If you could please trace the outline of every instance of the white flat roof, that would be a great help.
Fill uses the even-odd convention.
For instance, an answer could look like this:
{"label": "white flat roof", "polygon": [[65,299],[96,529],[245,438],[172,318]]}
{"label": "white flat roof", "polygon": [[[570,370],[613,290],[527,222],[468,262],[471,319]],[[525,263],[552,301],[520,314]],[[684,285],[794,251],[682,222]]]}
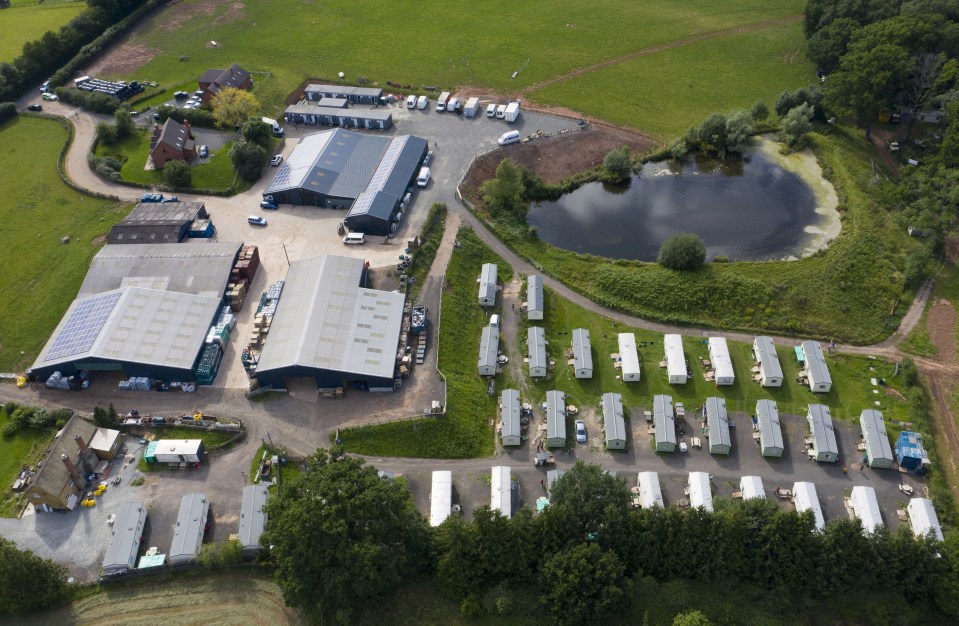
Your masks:
{"label": "white flat roof", "polygon": [[528,311],[538,311],[542,312],[544,309],[543,284],[542,276],[538,275],[530,275],[527,280],[527,307]]}
{"label": "white flat roof", "polygon": [[527,343],[529,362],[529,368],[544,368],[548,367],[547,358],[545,332],[544,328],[540,327],[529,327],[527,335]]}
{"label": "white flat roof", "polygon": [[676,438],[675,421],[673,408],[672,397],[668,395],[656,395],[653,399],[653,407],[656,441],[676,443]]}
{"label": "white flat roof", "polygon": [[547,439],[562,438],[566,438],[566,408],[565,393],[557,390],[549,390],[546,395],[547,438]]}
{"label": "white flat roof", "polygon": [[618,346],[621,362],[621,372],[624,377],[629,374],[640,374],[640,364],[636,344],[635,333],[620,333],[618,336]]}
{"label": "white flat roof", "polygon": [[881,412],[873,409],[866,409],[861,412],[860,423],[870,460],[877,459],[883,459],[894,460],[891,445]]}
{"label": "white flat roof", "polygon": [[767,399],[762,399],[757,401],[756,412],[760,433],[760,443],[763,448],[775,448],[784,449],[784,444],[778,410],[775,401]]}
{"label": "white flat roof", "polygon": [[264,507],[268,498],[268,485],[248,485],[244,488],[242,493],[241,510],[238,535],[242,546],[248,549],[257,548],[266,522],[266,515]]}
{"label": "white flat roof", "polygon": [[796,482],[793,486],[793,501],[796,508],[797,512],[801,513],[809,510],[813,511],[815,523],[815,528],[820,531],[824,529],[825,523],[815,484],[810,482]]}
{"label": "white flat roof", "polygon": [[521,407],[519,391],[514,389],[505,389],[501,395],[501,436],[505,437],[516,436],[521,436]]}
{"label": "white flat roof", "polygon": [[740,490],[742,494],[743,500],[756,499],[765,499],[766,497],[763,486],[762,479],[758,476],[742,476],[740,483]]}
{"label": "white flat roof", "polygon": [[615,393],[605,393],[602,397],[602,404],[606,441],[626,441],[626,431],[622,398],[621,394]]}
{"label": "white flat roof", "polygon": [[451,471],[433,471],[432,477],[430,525],[434,527],[439,526],[451,514],[452,500],[452,478]]}
{"label": "white flat roof", "polygon": [[707,511],[712,512],[713,508],[709,474],[705,472],[690,472],[688,486],[690,506],[694,508],[701,507]]}
{"label": "white flat roof", "polygon": [[766,379],[783,377],[781,366],[773,339],[767,336],[759,336],[754,339],[754,354],[760,364],[761,373]]}
{"label": "white flat roof", "polygon": [[641,506],[644,508],[650,508],[654,506],[664,507],[664,503],[657,472],[640,472],[638,475],[638,483]]}
{"label": "white flat roof", "polygon": [[814,449],[817,453],[826,452],[838,454],[838,447],[831,415],[828,406],[819,404],[809,404],[808,409],[807,420],[809,423]]}
{"label": "white flat roof", "polygon": [[667,372],[669,377],[678,376],[687,376],[687,370],[685,356],[681,336],[677,334],[666,334],[664,337],[664,343],[665,357],[667,364]]}
{"label": "white flat roof", "polygon": [[923,537],[932,532],[934,537],[941,542],[944,538],[939,521],[931,500],[924,498],[912,498],[907,506],[907,511],[915,537]]}
{"label": "white flat roof", "polygon": [[202,439],[192,439],[188,440],[156,440],[155,454],[192,455],[197,454],[202,443]]}
{"label": "white flat roof", "polygon": [[717,380],[724,378],[733,378],[735,376],[726,338],[721,337],[708,337],[708,347],[712,366]]}
{"label": "white flat roof", "polygon": [[861,520],[865,534],[873,534],[877,528],[883,526],[882,518],[874,488],[860,485],[853,487],[850,499],[851,506],[856,517]]}
{"label": "white flat roof", "polygon": [[726,407],[725,399],[718,397],[708,397],[706,401],[705,405],[710,446],[715,445],[723,445],[731,447],[732,444]]}
{"label": "white flat roof", "polygon": [[832,381],[822,350],[820,343],[815,341],[803,341],[802,346],[806,370],[810,381],[814,384],[818,384],[823,383],[831,385]]}
{"label": "white flat roof", "polygon": [[505,517],[510,518],[512,514],[511,479],[511,468],[508,466],[495,466],[491,468],[491,509],[495,511],[500,511]]}

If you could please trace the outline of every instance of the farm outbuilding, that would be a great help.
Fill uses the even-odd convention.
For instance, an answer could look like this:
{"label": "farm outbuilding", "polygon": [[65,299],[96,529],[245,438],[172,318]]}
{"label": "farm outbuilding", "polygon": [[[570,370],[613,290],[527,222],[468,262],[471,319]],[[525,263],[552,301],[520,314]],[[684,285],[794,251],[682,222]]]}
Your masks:
{"label": "farm outbuilding", "polygon": [[739,489],[743,500],[758,499],[766,499],[766,495],[764,489],[761,477],[757,476],[742,476],[740,482]]}
{"label": "farm outbuilding", "polygon": [[547,471],[546,484],[548,496],[552,497],[552,489],[556,481],[557,481],[565,475],[566,471],[565,469],[552,469]]}
{"label": "farm outbuilding", "polygon": [[383,95],[383,90],[379,88],[329,84],[311,84],[304,89],[304,95],[307,100],[318,102],[324,98],[343,99],[355,104],[378,105]]}
{"label": "farm outbuilding", "polygon": [[566,443],[566,400],[564,392],[556,390],[551,390],[546,392],[546,411],[547,433],[546,443],[548,447],[555,449],[560,449],[565,447]]}
{"label": "farm outbuilding", "polygon": [[900,467],[909,471],[921,474],[925,472],[930,464],[928,454],[924,447],[920,434],[915,432],[907,431],[901,431],[897,439],[895,447],[895,453],[896,459]]}
{"label": "farm outbuilding", "polygon": [[758,440],[762,456],[775,457],[782,457],[784,450],[784,443],[777,405],[775,401],[767,399],[757,400],[756,409],[756,419],[759,432]]}
{"label": "farm outbuilding", "polygon": [[709,473],[704,472],[690,472],[689,476],[687,489],[689,502],[692,508],[702,508],[708,512],[713,512],[713,506]]}
{"label": "farm outbuilding", "polygon": [[123,219],[112,227],[107,239],[108,244],[141,244],[179,243],[187,238],[195,223],[200,230],[200,222],[208,224],[212,236],[212,225],[209,221],[209,216],[203,202],[141,202]]}
{"label": "farm outbuilding", "polygon": [[669,384],[685,384],[688,380],[688,372],[684,350],[681,336],[677,334],[666,334],[664,337],[664,348],[665,360]]}
{"label": "farm outbuilding", "polygon": [[804,341],[801,346],[804,360],[804,368],[807,376],[809,389],[815,393],[826,393],[831,390],[832,382],[831,376],[820,343],[815,341]]}
{"label": "farm outbuilding", "polygon": [[546,347],[545,330],[541,327],[529,327],[527,333],[527,342],[529,374],[531,378],[546,378],[548,371],[548,367]]}
{"label": "farm outbuilding", "polygon": [[605,393],[602,397],[602,409],[603,413],[605,441],[607,449],[625,450],[627,444],[627,436],[623,403],[621,394],[615,393]]}
{"label": "farm outbuilding", "polygon": [[344,99],[323,99],[315,104],[308,101],[298,103],[287,106],[284,113],[285,122],[296,124],[332,126],[346,128],[357,128],[375,130],[389,130],[393,125],[393,115],[388,109],[366,109],[348,108]]}
{"label": "farm outbuilding", "polygon": [[894,460],[889,438],[881,412],[873,409],[866,409],[861,412],[860,419],[860,425],[866,450],[867,464],[873,468],[889,468]]}
{"label": "farm outbuilding", "polygon": [[540,320],[544,319],[544,311],[545,313],[543,282],[542,276],[538,275],[530,275],[527,279],[527,314],[528,320]]}
{"label": "farm outbuilding", "polygon": [[204,454],[204,445],[202,439],[164,439],[151,441],[144,450],[144,460],[149,464],[157,463],[174,464],[186,463],[196,465],[201,464]]}
{"label": "farm outbuilding", "polygon": [[499,330],[498,326],[488,325],[483,328],[481,335],[480,349],[478,360],[478,372],[480,376],[495,376],[497,367],[497,363],[499,348]]}
{"label": "farm outbuilding", "polygon": [[808,455],[817,462],[837,462],[839,455],[838,447],[834,427],[828,406],[819,404],[808,405],[807,420],[810,431],[811,448]]}
{"label": "farm outbuilding", "polygon": [[267,517],[264,509],[269,495],[268,484],[246,485],[242,493],[241,509],[238,533],[240,543],[244,551],[250,553],[260,549],[260,538],[264,530]]}
{"label": "farm outbuilding", "polygon": [[651,508],[655,506],[664,507],[664,503],[658,473],[649,471],[638,473],[638,482],[640,505],[643,508]]}
{"label": "farm outbuilding", "polygon": [[636,345],[635,333],[618,333],[618,340],[619,360],[621,375],[623,382],[639,382],[641,377],[641,371],[639,358]]}
{"label": "farm outbuilding", "polygon": [[478,301],[481,306],[487,307],[491,307],[495,305],[497,289],[497,264],[487,263],[482,266],[480,276],[478,280]]}
{"label": "farm outbuilding", "polygon": [[451,471],[440,470],[432,472],[432,483],[430,501],[430,526],[435,527],[441,525],[449,516],[452,510],[452,476]]}
{"label": "farm outbuilding", "polygon": [[725,399],[716,397],[708,397],[705,403],[705,410],[706,436],[709,442],[709,450],[711,454],[727,455],[731,452],[732,443]]}
{"label": "farm outbuilding", "polygon": [[27,499],[38,512],[44,512],[73,510],[79,502],[85,489],[89,486],[88,477],[101,461],[98,453],[90,448],[88,444],[99,430],[94,424],[78,415],[73,415],[56,435],[35,473],[31,477],[24,492]]}
{"label": "farm outbuilding", "polygon": [[507,466],[495,466],[491,468],[491,510],[498,511],[507,518],[511,518],[513,509],[513,484],[511,476],[511,468]]}
{"label": "farm outbuilding", "polygon": [[655,452],[674,452],[677,444],[676,431],[672,397],[667,395],[656,395],[653,399],[653,411],[655,435]]}
{"label": "farm outbuilding", "polygon": [[911,526],[915,537],[925,537],[931,533],[934,538],[941,542],[944,539],[940,523],[931,500],[926,498],[911,498],[906,509]]}
{"label": "farm outbuilding", "polygon": [[722,337],[709,337],[707,341],[708,345],[708,351],[710,358],[710,363],[714,373],[715,383],[718,386],[734,385],[735,381],[735,375],[726,339]]}
{"label": "farm outbuilding", "polygon": [[783,373],[776,349],[772,338],[767,336],[759,336],[754,339],[753,346],[753,351],[754,359],[758,362],[759,372],[759,383],[764,387],[781,387],[783,382]]}
{"label": "farm outbuilding", "polygon": [[582,328],[573,329],[572,336],[573,362],[575,378],[582,379],[592,378],[593,372],[593,363],[589,330]]}
{"label": "farm outbuilding", "polygon": [[514,389],[506,389],[501,393],[500,410],[500,416],[501,440],[503,446],[519,446],[522,442],[521,409],[520,394],[518,390]]}
{"label": "farm outbuilding", "polygon": [[850,506],[855,517],[861,521],[865,534],[870,535],[874,534],[877,529],[883,525],[881,513],[876,495],[875,489],[869,486],[857,485],[852,490],[849,500]]}
{"label": "farm outbuilding", "polygon": [[815,484],[810,482],[796,482],[793,486],[792,491],[794,504],[797,512],[802,513],[806,511],[812,511],[816,530],[823,531],[825,527],[825,523]]}
{"label": "farm outbuilding", "polygon": [[209,510],[209,503],[205,494],[194,492],[182,496],[176,523],[174,525],[174,533],[168,557],[170,565],[182,565],[196,562],[205,535]]}
{"label": "farm outbuilding", "polygon": [[127,573],[135,568],[140,545],[143,538],[144,530],[147,518],[147,510],[143,502],[127,502],[120,505],[116,513],[111,529],[111,533],[104,558],[101,572],[104,577]]}

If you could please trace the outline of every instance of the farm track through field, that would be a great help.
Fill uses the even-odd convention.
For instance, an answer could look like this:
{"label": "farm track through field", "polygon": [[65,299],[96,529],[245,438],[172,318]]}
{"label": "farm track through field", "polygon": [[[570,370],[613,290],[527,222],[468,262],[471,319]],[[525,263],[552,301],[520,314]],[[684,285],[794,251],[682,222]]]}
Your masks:
{"label": "farm track through field", "polygon": [[933,422],[945,437],[949,450],[944,450],[940,445],[939,452],[946,467],[947,481],[955,501],[959,503],[959,466],[957,466],[957,457],[959,457],[959,433],[956,426],[955,418],[950,409],[948,399],[943,395],[949,393],[957,381],[955,377],[948,377],[944,385],[939,381],[939,373],[935,371],[930,371],[928,380],[930,394],[936,403],[933,412]]}
{"label": "farm track through field", "polygon": [[520,93],[525,95],[549,86],[633,59],[723,36],[734,35],[781,25],[790,24],[802,20],[802,15],[797,15],[748,24],[736,26],[684,38],[649,47],[610,59],[572,70],[563,74],[530,85],[522,89]]}

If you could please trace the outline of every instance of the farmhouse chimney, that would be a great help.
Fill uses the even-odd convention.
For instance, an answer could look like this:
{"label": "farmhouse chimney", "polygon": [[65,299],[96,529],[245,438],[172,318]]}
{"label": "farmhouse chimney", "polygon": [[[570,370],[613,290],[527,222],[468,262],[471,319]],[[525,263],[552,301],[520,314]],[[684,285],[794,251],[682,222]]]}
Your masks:
{"label": "farmhouse chimney", "polygon": [[76,443],[78,447],[81,452],[85,452],[88,448],[87,444],[84,441],[81,435],[77,434],[74,437]]}
{"label": "farmhouse chimney", "polygon": [[74,463],[66,454],[62,454],[61,459],[71,477],[78,488],[83,488],[84,485]]}

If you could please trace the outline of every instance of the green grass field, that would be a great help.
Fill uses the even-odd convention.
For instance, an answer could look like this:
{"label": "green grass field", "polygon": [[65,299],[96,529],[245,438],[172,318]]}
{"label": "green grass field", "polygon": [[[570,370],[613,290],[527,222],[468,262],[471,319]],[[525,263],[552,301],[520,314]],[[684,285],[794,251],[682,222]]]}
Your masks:
{"label": "green grass field", "polygon": [[13,3],[13,6],[0,12],[0,62],[10,62],[21,54],[24,43],[40,39],[47,31],[55,31],[77,16],[87,8],[86,2],[78,1],[47,5]]}
{"label": "green grass field", "polygon": [[[24,465],[33,466],[41,459],[57,429],[40,430],[28,429],[20,429],[15,435],[8,437],[0,436],[0,481],[6,486],[12,485]],[[0,517],[14,517],[25,503],[23,497],[17,497],[11,490],[5,489],[0,497]],[[4,409],[0,406],[0,429],[9,421],[9,417]]]}
{"label": "green grass field", "polygon": [[[66,138],[66,130],[58,122],[24,117],[0,126],[0,192],[0,216],[5,227],[0,239],[3,243],[3,271],[0,275],[0,371],[14,371],[28,368],[76,294],[92,259],[99,247],[93,241],[108,232],[113,224],[125,215],[126,209],[114,203],[92,198],[74,191],[63,183],[57,172],[57,156]],[[70,236],[70,243],[60,243],[61,236]]]}

